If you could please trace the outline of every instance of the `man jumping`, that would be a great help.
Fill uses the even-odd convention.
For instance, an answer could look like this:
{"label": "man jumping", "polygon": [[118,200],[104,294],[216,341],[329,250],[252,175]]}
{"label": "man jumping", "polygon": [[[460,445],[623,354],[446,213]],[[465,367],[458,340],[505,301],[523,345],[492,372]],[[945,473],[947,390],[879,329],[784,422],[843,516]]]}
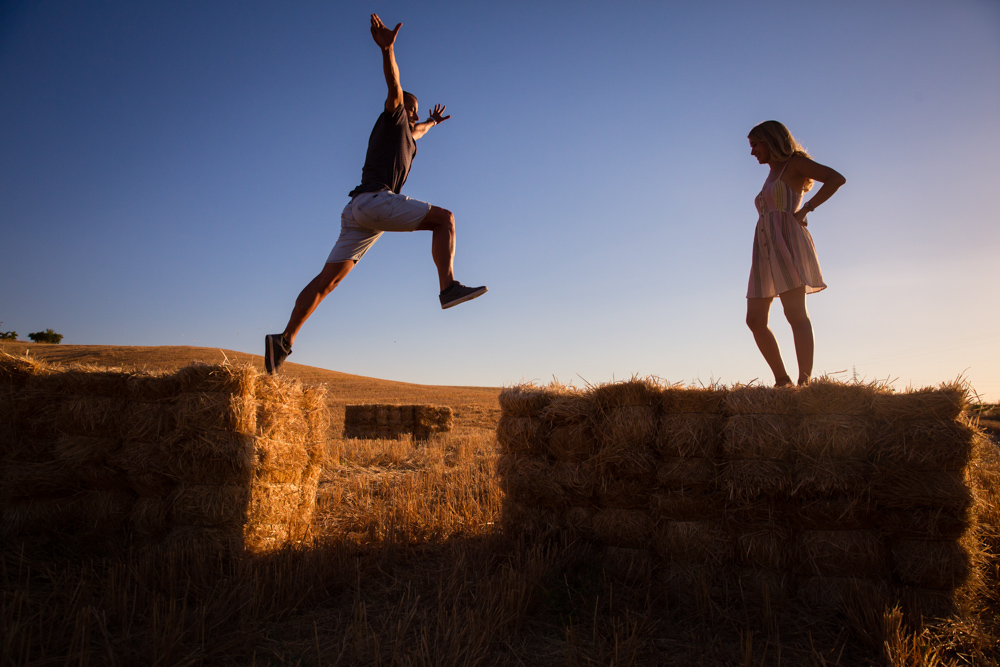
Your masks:
{"label": "man jumping", "polygon": [[486,286],[468,287],[455,280],[453,267],[455,248],[455,219],[450,211],[400,194],[416,152],[415,140],[421,137],[432,127],[451,117],[442,115],[446,107],[435,104],[426,121],[419,122],[418,101],[414,95],[402,90],[393,47],[401,23],[390,31],[376,14],[371,14],[371,34],[382,53],[383,67],[388,90],[385,106],[371,133],[360,185],[349,193],[351,200],[342,211],[340,235],[322,270],[302,291],[298,297],[284,332],[265,336],[265,366],[268,373],[275,373],[290,354],[297,333],[322,300],[335,289],[383,233],[425,230],[432,231],[432,256],[439,275],[441,308],[448,308],[478,297],[488,291]]}

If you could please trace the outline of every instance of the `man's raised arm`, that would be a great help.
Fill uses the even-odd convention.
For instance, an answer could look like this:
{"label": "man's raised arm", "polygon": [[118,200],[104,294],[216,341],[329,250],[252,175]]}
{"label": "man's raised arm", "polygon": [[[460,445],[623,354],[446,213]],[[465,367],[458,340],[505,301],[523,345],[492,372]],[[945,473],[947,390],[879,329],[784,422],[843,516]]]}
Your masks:
{"label": "man's raised arm", "polygon": [[395,60],[393,47],[396,36],[402,24],[398,24],[390,31],[376,14],[371,14],[371,33],[374,40],[382,52],[383,65],[384,73],[388,89],[388,93],[385,105],[386,110],[391,112],[403,103],[403,91],[401,86],[398,67]]}

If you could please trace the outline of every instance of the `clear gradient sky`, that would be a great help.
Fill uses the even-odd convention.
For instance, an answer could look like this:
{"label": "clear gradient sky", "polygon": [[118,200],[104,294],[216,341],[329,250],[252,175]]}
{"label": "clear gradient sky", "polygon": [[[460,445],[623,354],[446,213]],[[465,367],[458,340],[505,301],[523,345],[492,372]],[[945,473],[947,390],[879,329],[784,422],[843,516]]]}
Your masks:
{"label": "clear gradient sky", "polygon": [[[480,2],[43,1],[0,3],[0,329],[27,333],[53,327],[71,344],[194,345],[263,353],[263,335],[282,330],[298,291],[319,271],[339,231],[339,213],[359,179],[369,133],[386,97],[381,60],[367,27],[373,10],[390,26],[403,22],[395,47],[403,85],[420,98],[422,117],[433,103],[445,103],[452,118],[423,137],[404,194],[452,209],[458,222],[457,278],[490,286],[486,297],[442,312],[427,232],[385,235],[302,329],[290,361],[356,374],[426,384],[505,386],[523,380],[595,383],[641,375],[688,383],[772,381],[743,318],[757,195],[768,170],[750,156],[746,134],[760,120],[782,120],[817,160],[845,174],[848,183],[809,220],[829,290],[807,297],[816,336],[815,375],[894,381],[899,389],[965,377],[986,400],[1000,401],[1000,6],[996,0],[904,0],[640,2]],[[790,332],[775,302],[771,319],[790,370],[795,375]]]}

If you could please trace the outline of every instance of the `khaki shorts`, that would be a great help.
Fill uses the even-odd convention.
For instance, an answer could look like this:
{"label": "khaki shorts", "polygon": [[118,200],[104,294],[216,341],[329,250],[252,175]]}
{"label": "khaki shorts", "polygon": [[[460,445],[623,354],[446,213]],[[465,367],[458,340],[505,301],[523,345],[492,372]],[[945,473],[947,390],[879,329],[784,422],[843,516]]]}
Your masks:
{"label": "khaki shorts", "polygon": [[411,232],[417,229],[431,209],[431,204],[385,190],[371,193],[362,193],[354,197],[342,211],[340,235],[326,263],[342,262],[350,260],[359,261],[384,232]]}

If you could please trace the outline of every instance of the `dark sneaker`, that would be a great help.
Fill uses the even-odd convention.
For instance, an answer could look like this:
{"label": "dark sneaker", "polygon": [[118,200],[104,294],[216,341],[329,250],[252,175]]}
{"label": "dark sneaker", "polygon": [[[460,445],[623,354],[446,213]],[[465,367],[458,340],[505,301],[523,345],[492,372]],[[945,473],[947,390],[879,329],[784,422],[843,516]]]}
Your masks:
{"label": "dark sneaker", "polygon": [[286,359],[292,352],[291,347],[287,342],[283,334],[271,334],[265,336],[265,352],[264,357],[265,369],[269,374],[273,374],[279,369]]}
{"label": "dark sneaker", "polygon": [[477,298],[488,291],[487,286],[474,287],[470,287],[463,285],[458,281],[454,281],[449,287],[440,293],[440,301],[442,309],[446,309],[470,300]]}

